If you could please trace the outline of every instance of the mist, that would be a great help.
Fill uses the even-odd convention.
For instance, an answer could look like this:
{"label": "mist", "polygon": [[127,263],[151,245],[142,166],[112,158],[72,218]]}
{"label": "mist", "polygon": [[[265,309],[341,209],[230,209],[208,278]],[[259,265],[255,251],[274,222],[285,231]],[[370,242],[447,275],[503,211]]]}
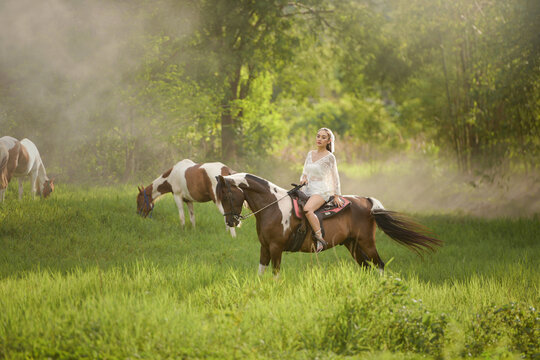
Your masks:
{"label": "mist", "polygon": [[[163,139],[156,139],[151,127],[152,117],[144,113],[130,102],[135,94],[143,92],[137,83],[141,68],[152,60],[151,38],[163,35],[164,30],[178,37],[190,32],[190,21],[184,21],[190,14],[171,2],[159,1],[152,4],[136,1],[102,1],[76,2],[61,0],[7,0],[0,4],[0,134],[21,138],[29,138],[38,144],[48,171],[57,174],[60,178],[80,180],[76,173],[93,172],[92,166],[100,169],[95,176],[101,183],[113,177],[111,166],[96,164],[77,169],[78,163],[92,162],[88,155],[101,156],[96,162],[112,162],[110,152],[120,153],[134,147],[133,138],[142,137],[149,143],[159,143]],[[159,8],[159,19],[151,13]],[[99,147],[111,147],[102,149],[103,154],[98,155]],[[164,148],[160,143],[155,148]]]}
{"label": "mist", "polygon": [[444,163],[430,159],[408,158],[404,156],[399,156],[378,165],[367,175],[355,179],[344,176],[342,187],[345,193],[361,194],[365,196],[372,196],[382,201],[386,208],[409,213],[416,212],[437,214],[448,213],[466,214],[481,217],[493,218],[498,217],[509,217],[513,218],[531,216],[540,212],[540,180],[537,176],[524,177],[519,174],[492,174],[465,175],[457,171],[449,161]]}
{"label": "mist", "polygon": [[[129,5],[112,2],[69,2],[58,0],[37,1],[33,0],[5,1],[0,5],[0,61],[2,80],[10,96],[20,104],[17,109],[23,108],[35,117],[38,124],[34,128],[24,126],[24,136],[30,138],[43,137],[41,132],[45,131],[48,137],[46,145],[60,147],[63,141],[82,136],[89,127],[91,117],[104,97],[117,86],[126,70],[135,65],[129,56],[129,41],[142,35],[142,25],[135,21],[128,21],[131,11]],[[10,121],[11,114],[4,114],[2,121]]]}
{"label": "mist", "polygon": [[[141,1],[106,1],[76,2],[60,0],[8,0],[0,3],[0,134],[32,139],[37,143],[48,171],[64,181],[104,183],[147,182],[179,160],[189,157],[196,161],[223,161],[236,167],[236,171],[252,171],[286,188],[300,176],[296,172],[304,160],[300,155],[288,162],[250,155],[240,160],[221,159],[219,155],[219,113],[220,99],[208,94],[202,84],[196,84],[194,93],[179,92],[165,102],[186,101],[187,105],[163,115],[165,100],[148,98],[136,83],[145,74],[144,65],[165,63],[162,52],[187,68],[210,73],[216,70],[199,58],[191,58],[172,45],[164,51],[157,48],[161,43],[188,37],[197,25],[198,15],[181,2],[158,1],[150,5]],[[488,171],[466,175],[457,170],[451,157],[423,158],[405,151],[383,159],[356,159],[346,165],[338,145],[338,163],[342,163],[342,193],[376,197],[391,209],[410,212],[460,212],[482,216],[528,216],[540,212],[540,182],[536,172]],[[311,143],[297,143],[295,152],[303,154],[311,148]],[[279,171],[267,166],[274,160]],[[264,131],[266,125],[262,119],[260,128]],[[147,41],[154,37],[163,39],[159,41]],[[299,106],[297,112],[306,110]],[[364,104],[372,105],[369,99]]]}
{"label": "mist", "polygon": [[[90,85],[103,84],[91,94],[88,88],[87,97],[91,98],[104,91],[109,84],[119,80],[128,60],[121,55],[125,53],[126,41],[141,32],[140,26],[132,22],[124,21],[125,15],[119,8],[102,3],[88,2],[73,9],[67,2],[57,0],[47,1],[4,1],[0,14],[0,35],[2,55],[2,66],[18,76],[13,80],[26,96],[28,102],[51,107],[67,104],[66,117],[71,111],[83,109],[88,104],[72,104],[63,98],[64,94],[58,94],[58,82],[67,83],[75,89]],[[26,71],[21,73],[18,69]]]}

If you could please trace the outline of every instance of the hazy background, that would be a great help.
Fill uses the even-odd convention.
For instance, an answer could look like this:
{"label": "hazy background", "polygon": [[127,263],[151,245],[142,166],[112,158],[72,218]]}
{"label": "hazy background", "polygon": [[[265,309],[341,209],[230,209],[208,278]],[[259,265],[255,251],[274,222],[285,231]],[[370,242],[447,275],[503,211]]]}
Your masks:
{"label": "hazy background", "polygon": [[343,192],[377,197],[388,207],[403,211],[462,212],[488,216],[529,216],[540,212],[540,178],[537,166],[540,155],[540,17],[538,1],[465,0],[357,1],[250,2],[246,1],[123,1],[5,0],[0,2],[0,134],[32,139],[39,148],[48,172],[61,183],[148,183],[183,157],[199,161],[222,161],[236,169],[256,173],[284,187],[298,179],[307,151],[313,147],[317,128],[328,126],[335,131]]}

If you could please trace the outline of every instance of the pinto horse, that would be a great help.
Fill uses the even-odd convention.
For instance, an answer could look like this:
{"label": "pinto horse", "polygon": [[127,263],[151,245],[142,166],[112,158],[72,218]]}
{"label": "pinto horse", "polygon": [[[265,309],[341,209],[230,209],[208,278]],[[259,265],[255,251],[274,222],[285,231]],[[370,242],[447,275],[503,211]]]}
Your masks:
{"label": "pinto horse", "polygon": [[[227,224],[232,227],[238,225],[243,202],[246,200],[256,219],[256,226],[260,244],[260,257],[259,274],[262,275],[271,260],[275,276],[279,273],[283,250],[287,251],[301,221],[293,215],[293,205],[288,192],[266,180],[251,174],[238,173],[228,176],[219,176],[216,192],[218,201],[222,203]],[[369,266],[370,261],[382,271],[384,266],[375,246],[375,231],[377,226],[385,232],[389,237],[416,252],[423,249],[432,250],[443,243],[439,240],[428,235],[427,229],[398,213],[386,210],[378,200],[371,197],[343,196],[352,203],[339,214],[323,221],[325,232],[325,239],[328,245],[327,249],[339,245],[345,245],[360,266]],[[299,250],[303,252],[315,252],[315,247],[309,230]]]}
{"label": "pinto horse", "polygon": [[19,178],[19,199],[22,199],[23,189],[22,182],[24,177],[30,177],[32,196],[34,199],[36,191],[45,198],[51,194],[54,190],[54,179],[49,179],[37,148],[33,142],[26,138],[20,141],[10,136],[5,136],[0,139],[0,201],[4,201],[5,192],[9,182],[13,176]]}
{"label": "pinto horse", "polygon": [[[206,163],[198,164],[188,159],[184,159],[168,170],[146,187],[143,186],[138,188],[139,192],[137,196],[137,212],[144,217],[148,216],[153,210],[155,201],[161,196],[168,193],[172,193],[179,211],[179,215],[182,226],[185,226],[185,221],[183,203],[185,202],[189,211],[191,224],[195,227],[195,220],[193,208],[193,202],[204,202],[213,201],[223,215],[223,209],[220,203],[216,199],[215,189],[217,184],[216,175],[222,175],[224,176],[236,173],[225,165],[219,162]],[[230,226],[229,230],[232,236],[236,236],[235,228]]]}

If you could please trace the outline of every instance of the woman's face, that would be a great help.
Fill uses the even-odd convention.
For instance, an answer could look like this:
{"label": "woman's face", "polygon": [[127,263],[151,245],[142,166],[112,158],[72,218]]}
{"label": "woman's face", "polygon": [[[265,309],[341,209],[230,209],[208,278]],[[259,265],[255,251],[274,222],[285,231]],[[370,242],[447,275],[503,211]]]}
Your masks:
{"label": "woman's face", "polygon": [[327,131],[323,130],[321,130],[317,133],[316,140],[317,147],[327,148],[326,147],[326,145],[330,143],[331,140],[329,135]]}

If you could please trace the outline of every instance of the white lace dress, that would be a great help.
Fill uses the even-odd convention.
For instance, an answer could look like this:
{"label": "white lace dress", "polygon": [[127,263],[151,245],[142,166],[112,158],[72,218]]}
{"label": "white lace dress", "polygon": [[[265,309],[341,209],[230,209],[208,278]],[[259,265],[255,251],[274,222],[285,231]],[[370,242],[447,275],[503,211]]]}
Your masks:
{"label": "white lace dress", "polygon": [[306,195],[311,196],[315,194],[322,196],[326,202],[334,195],[341,195],[340,183],[336,159],[334,155],[330,153],[313,162],[312,157],[312,150],[307,155],[301,179],[305,176],[309,183],[302,189]]}

